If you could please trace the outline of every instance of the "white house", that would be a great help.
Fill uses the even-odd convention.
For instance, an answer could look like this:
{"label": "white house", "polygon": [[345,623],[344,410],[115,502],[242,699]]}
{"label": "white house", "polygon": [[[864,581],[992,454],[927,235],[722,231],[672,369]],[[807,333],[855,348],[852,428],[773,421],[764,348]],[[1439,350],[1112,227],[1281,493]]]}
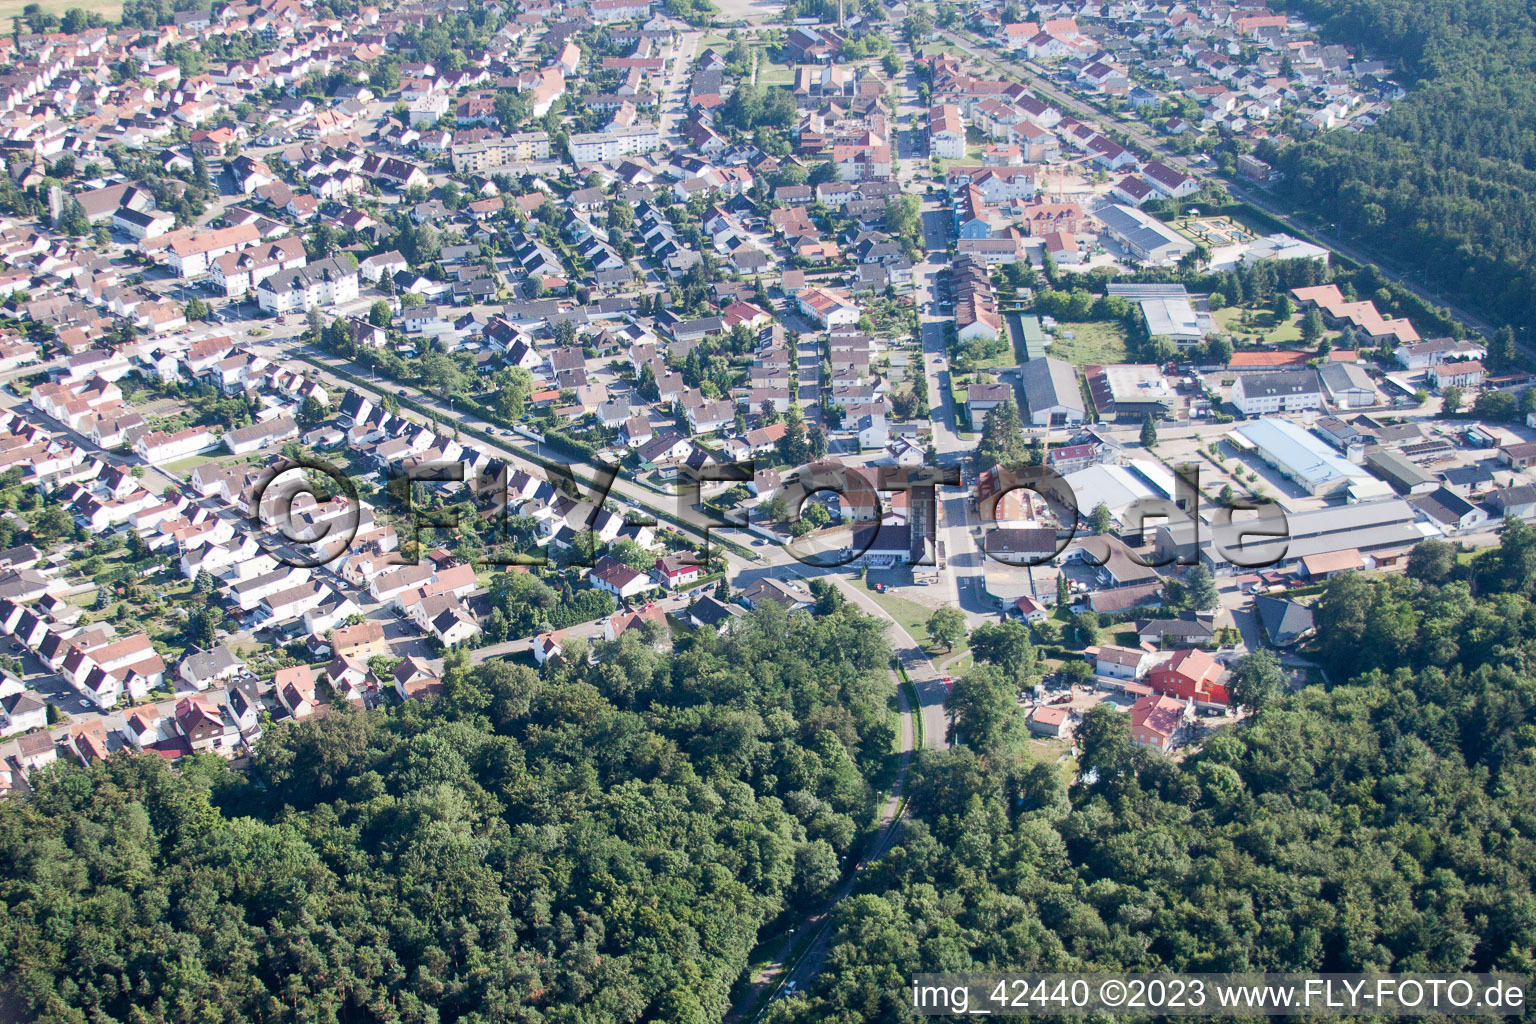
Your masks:
{"label": "white house", "polygon": [[347,261],[332,257],[307,266],[281,270],[262,280],[255,288],[258,305],[263,311],[279,315],[289,312],[342,304],[358,298],[358,271]]}
{"label": "white house", "polygon": [[800,290],[796,297],[799,310],[826,330],[836,326],[856,324],[860,318],[860,313],[857,307],[835,293],[823,288],[810,287]]}

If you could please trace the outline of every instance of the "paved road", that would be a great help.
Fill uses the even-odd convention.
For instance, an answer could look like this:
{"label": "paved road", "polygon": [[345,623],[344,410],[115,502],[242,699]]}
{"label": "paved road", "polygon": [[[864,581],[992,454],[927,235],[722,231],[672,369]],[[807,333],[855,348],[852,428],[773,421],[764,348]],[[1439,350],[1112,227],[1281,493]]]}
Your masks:
{"label": "paved road", "polygon": [[[862,586],[848,579],[844,572],[797,565],[776,565],[750,574],[829,576],[860,611],[884,620],[897,657],[918,696],[925,748],[947,748],[948,720],[943,708],[947,692],[941,673],[914,638]],[[799,924],[724,1019],[735,1024],[751,1013],[754,1021],[768,1004],[762,1000],[766,988],[776,993],[791,983],[802,991],[823,967],[831,943],[833,912],[837,903],[857,890],[861,875],[855,870],[822,905]],[[935,353],[943,354],[943,319],[932,313],[931,277],[943,265],[947,215],[935,200],[927,200],[924,211],[925,243],[938,254],[936,259],[924,258],[914,269],[914,295],[920,314],[924,342],[920,368],[927,381],[934,425],[934,440],[942,464],[957,464],[971,445],[959,438],[947,388],[938,388],[928,366]],[[949,554],[948,571],[940,574],[940,585],[948,588],[944,603],[962,604],[956,574],[979,572],[979,563],[972,560],[976,547],[966,523],[964,492],[941,488],[939,535]],[[898,686],[898,704],[902,717],[901,763],[897,779],[882,813],[880,832],[866,854],[865,863],[880,858],[896,843],[904,811],[905,778],[914,744],[912,709]],[[903,83],[899,110],[911,106],[915,98],[915,81],[910,74]],[[899,178],[916,175],[922,160],[911,156],[900,159]],[[785,966],[797,948],[801,950],[793,963]],[[806,928],[815,930],[807,941]],[[807,374],[801,369],[802,387]]]}
{"label": "paved road", "polygon": [[658,126],[662,138],[669,139],[678,131],[685,118],[687,96],[690,79],[690,67],[703,33],[695,31],[680,33],[672,50],[671,65],[659,97],[660,111]]}

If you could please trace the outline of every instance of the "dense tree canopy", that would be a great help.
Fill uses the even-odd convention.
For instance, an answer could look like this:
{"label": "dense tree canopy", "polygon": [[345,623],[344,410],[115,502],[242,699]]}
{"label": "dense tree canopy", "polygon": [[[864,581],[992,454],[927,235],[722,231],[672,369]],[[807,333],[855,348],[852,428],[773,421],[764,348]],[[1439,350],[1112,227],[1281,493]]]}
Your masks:
{"label": "dense tree canopy", "polygon": [[[1443,586],[1406,578],[1344,574],[1330,583],[1319,618],[1324,664],[1334,685],[1278,695],[1250,719],[1216,733],[1182,764],[1130,743],[1126,715],[1103,707],[1090,712],[1078,732],[1083,779],[1071,786],[1055,764],[1034,763],[993,742],[1008,708],[984,673],[957,684],[953,712],[973,724],[960,749],[921,755],[901,844],[866,872],[866,890],[840,905],[827,966],[805,997],[778,1003],[769,1018],[778,1021],[911,1021],[909,980],[918,971],[1126,969],[1140,971],[1531,971],[1536,934],[1535,759],[1530,738],[1536,718],[1535,532],[1523,525]],[[1246,667],[1260,692],[1273,682],[1274,660],[1265,654]]]}
{"label": "dense tree canopy", "polygon": [[[881,626],[838,601],[819,602],[824,618],[766,607],[740,619],[732,635],[685,638],[670,659],[637,630],[543,673],[502,660],[472,668],[451,654],[442,699],[379,713],[338,709],[318,720],[268,730],[251,781],[211,757],[173,767],[143,755],[38,774],[36,797],[0,805],[0,957],[42,1021],[716,1021],[761,932],[777,915],[812,907],[842,878],[876,805],[873,783],[895,740]],[[1506,526],[1501,546],[1464,561],[1437,544],[1414,555],[1412,576],[1339,575],[1320,598],[1315,652],[1330,684],[1290,692],[1267,654],[1242,663],[1240,689],[1255,712],[1179,762],[1131,743],[1126,714],[1099,706],[1080,725],[1078,777],[1028,756],[1015,693],[1034,651],[1009,627],[976,630],[977,664],[957,680],[948,705],[959,747],[916,756],[899,843],[859,875],[860,889],[837,906],[826,966],[803,996],[772,1004],[767,1021],[909,1021],[908,982],[924,970],[1457,971],[1536,968],[1536,747],[1536,529]]]}
{"label": "dense tree canopy", "polygon": [[847,610],[819,619],[769,608],[742,618],[731,638],[702,637],[665,659],[636,631],[543,675],[502,660],[472,668],[450,659],[444,698],[383,713],[336,709],[321,719],[267,730],[251,785],[215,757],[172,768],[153,756],[118,756],[88,768],[39,773],[37,797],[0,806],[0,959],[45,1021],[685,1021],[718,1019],[761,927],[788,906],[820,896],[834,883],[874,812],[871,779],[895,740],[885,646],[878,623]]}
{"label": "dense tree canopy", "polygon": [[1325,0],[1300,0],[1292,5],[1323,26],[1325,38],[1360,47],[1364,53],[1401,63],[1411,89],[1372,130],[1327,132],[1276,153],[1268,143],[1259,150],[1286,173],[1281,188],[1289,197],[1393,260],[1423,273],[1433,285],[1497,319],[1523,324],[1536,297],[1536,97],[1536,22],[1529,5],[1512,0],[1453,0],[1428,4],[1402,0],[1358,0],[1344,5]]}

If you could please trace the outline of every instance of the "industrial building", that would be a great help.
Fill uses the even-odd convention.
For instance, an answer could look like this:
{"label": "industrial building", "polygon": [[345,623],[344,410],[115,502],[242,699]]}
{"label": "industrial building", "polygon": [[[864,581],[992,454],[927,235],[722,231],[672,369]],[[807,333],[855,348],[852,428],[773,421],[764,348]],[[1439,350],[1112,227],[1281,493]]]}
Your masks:
{"label": "industrial building", "polygon": [[1176,484],[1172,473],[1160,463],[1146,460],[1136,460],[1123,465],[1095,465],[1063,475],[1081,514],[1086,518],[1098,504],[1104,504],[1116,522],[1122,522],[1122,515],[1136,502],[1145,499],[1173,499],[1176,495]]}
{"label": "industrial building", "polygon": [[1027,410],[1028,422],[1037,427],[1061,426],[1082,423],[1085,418],[1085,406],[1074,367],[1067,362],[1047,357],[1042,357],[1025,361],[1020,372],[1022,388]]}
{"label": "industrial building", "polygon": [[[1271,568],[1281,571],[1300,571],[1302,559],[1313,559],[1316,566],[1335,553],[1355,552],[1364,568],[1400,568],[1412,547],[1425,539],[1443,536],[1444,531],[1402,498],[1393,498],[1291,513],[1286,516],[1287,537],[1268,541],[1257,535],[1237,536],[1243,526],[1239,520],[1222,540],[1241,554],[1246,566],[1234,566],[1217,549],[1210,513],[1202,514],[1199,526],[1198,545],[1200,561],[1219,573],[1241,572],[1254,568]],[[1194,524],[1188,519],[1159,526],[1154,539],[1159,557],[1167,557],[1189,550],[1194,538]]]}
{"label": "industrial building", "polygon": [[1193,346],[1215,331],[1210,314],[1197,311],[1184,286],[1176,283],[1129,283],[1113,282],[1108,285],[1108,294],[1138,302],[1146,320],[1149,337],[1168,337],[1181,347]]}
{"label": "industrial building", "polygon": [[1195,249],[1195,244],[1149,215],[1131,207],[1113,204],[1099,211],[1097,215],[1109,234],[1141,261],[1157,265],[1172,265]]}
{"label": "industrial building", "polygon": [[1100,416],[1125,421],[1141,420],[1147,414],[1156,419],[1172,416],[1179,403],[1176,391],[1158,366],[1145,364],[1085,365],[1084,373],[1094,405]]}
{"label": "industrial building", "polygon": [[1437,490],[1441,485],[1438,479],[1399,453],[1380,447],[1373,447],[1364,454],[1366,466],[1393,487],[1398,493],[1403,495],[1428,493]]}
{"label": "industrial building", "polygon": [[1356,363],[1346,362],[1331,362],[1323,365],[1318,372],[1330,403],[1337,409],[1353,409],[1376,405],[1380,400],[1377,390],[1365,370]]}
{"label": "industrial building", "polygon": [[1342,492],[1359,482],[1371,480],[1366,470],[1344,459],[1322,441],[1295,424],[1283,419],[1268,418],[1238,425],[1226,439],[1236,447],[1252,452],[1311,495],[1324,496]]}

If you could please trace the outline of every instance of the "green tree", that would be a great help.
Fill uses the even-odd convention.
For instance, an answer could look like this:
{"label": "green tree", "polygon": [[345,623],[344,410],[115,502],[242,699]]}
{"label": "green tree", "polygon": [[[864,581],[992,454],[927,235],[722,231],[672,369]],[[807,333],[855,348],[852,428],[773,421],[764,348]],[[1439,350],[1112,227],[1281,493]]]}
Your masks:
{"label": "green tree", "polygon": [[1281,291],[1276,294],[1273,304],[1273,310],[1276,317],[1282,322],[1288,321],[1294,312],[1292,301],[1286,292]]}
{"label": "green tree", "polygon": [[1270,705],[1284,694],[1286,683],[1284,672],[1274,654],[1267,649],[1260,649],[1244,656],[1232,664],[1228,688],[1235,703],[1256,712]]}
{"label": "green tree", "polygon": [[1202,563],[1191,567],[1186,575],[1185,582],[1189,608],[1202,611],[1215,609],[1219,603],[1219,594],[1212,571]]}
{"label": "green tree", "polygon": [[978,626],[971,635],[971,648],[975,659],[995,665],[1021,690],[1036,671],[1037,653],[1030,639],[1030,628],[1016,620],[1007,620],[1001,623],[988,623]]}
{"label": "green tree", "polygon": [[777,452],[782,463],[792,466],[802,465],[808,460],[810,451],[803,419],[797,407],[792,406],[786,416],[786,431],[777,443]]}
{"label": "green tree", "polygon": [[300,426],[312,427],[323,421],[329,413],[328,406],[315,395],[306,395],[301,403],[296,419]]}
{"label": "green tree", "polygon": [[1509,422],[1519,419],[1519,402],[1511,392],[1485,389],[1479,392],[1474,402],[1473,411],[1478,418],[1497,422]]}
{"label": "green tree", "polygon": [[392,321],[392,310],[389,302],[383,298],[374,302],[370,308],[369,321],[374,327],[389,327]]}
{"label": "green tree", "polygon": [[1025,462],[1028,446],[1023,435],[1021,422],[1016,404],[1010,396],[1000,405],[986,412],[983,421],[980,441],[977,446],[974,459],[978,471],[984,471],[1000,465],[1007,467],[1021,465]]}
{"label": "green tree", "polygon": [[1458,565],[1456,546],[1449,542],[1436,539],[1428,539],[1417,544],[1410,550],[1405,571],[1409,578],[1436,585],[1447,583],[1456,573]]}
{"label": "green tree", "polygon": [[969,747],[981,752],[996,751],[1011,738],[1019,717],[1015,688],[997,667],[980,664],[955,680],[945,702],[945,708],[951,720],[950,740],[963,742]]}
{"label": "green tree", "polygon": [[60,230],[65,234],[77,237],[83,236],[91,232],[90,225],[83,208],[77,198],[71,198],[65,206],[60,222]]}
{"label": "green tree", "polygon": [[1513,328],[1506,324],[1500,327],[1494,334],[1488,348],[1488,368],[1495,373],[1506,373],[1518,367],[1519,361]]}
{"label": "green tree", "polygon": [[1107,505],[1101,501],[1095,505],[1090,514],[1090,525],[1095,534],[1104,535],[1108,534],[1113,526],[1113,516]]}
{"label": "green tree", "polygon": [[69,514],[61,504],[51,503],[44,506],[37,516],[32,528],[33,536],[43,545],[49,545],[73,533],[73,522]]}
{"label": "green tree", "polygon": [[1463,398],[1463,392],[1460,387],[1453,385],[1447,385],[1441,389],[1442,407],[1442,412],[1448,415],[1455,415],[1460,409]]}
{"label": "green tree", "polygon": [[1314,307],[1308,309],[1301,322],[1300,331],[1302,341],[1309,345],[1315,344],[1322,338],[1324,331],[1324,324],[1319,310]]}
{"label": "green tree", "polygon": [[946,650],[952,650],[966,640],[966,621],[963,611],[953,606],[944,606],[934,611],[927,621],[926,628],[928,636],[933,643],[943,644]]}
{"label": "green tree", "polygon": [[1156,446],[1158,442],[1158,436],[1156,426],[1151,413],[1145,415],[1140,432],[1140,442],[1142,446],[1150,449]]}
{"label": "green tree", "polygon": [[797,902],[803,906],[810,906],[825,897],[836,883],[840,875],[836,851],[825,839],[817,839],[798,848],[795,853],[795,893]]}
{"label": "green tree", "polygon": [[208,306],[200,297],[195,296],[185,305],[184,314],[188,321],[197,322],[208,320],[211,314]]}

